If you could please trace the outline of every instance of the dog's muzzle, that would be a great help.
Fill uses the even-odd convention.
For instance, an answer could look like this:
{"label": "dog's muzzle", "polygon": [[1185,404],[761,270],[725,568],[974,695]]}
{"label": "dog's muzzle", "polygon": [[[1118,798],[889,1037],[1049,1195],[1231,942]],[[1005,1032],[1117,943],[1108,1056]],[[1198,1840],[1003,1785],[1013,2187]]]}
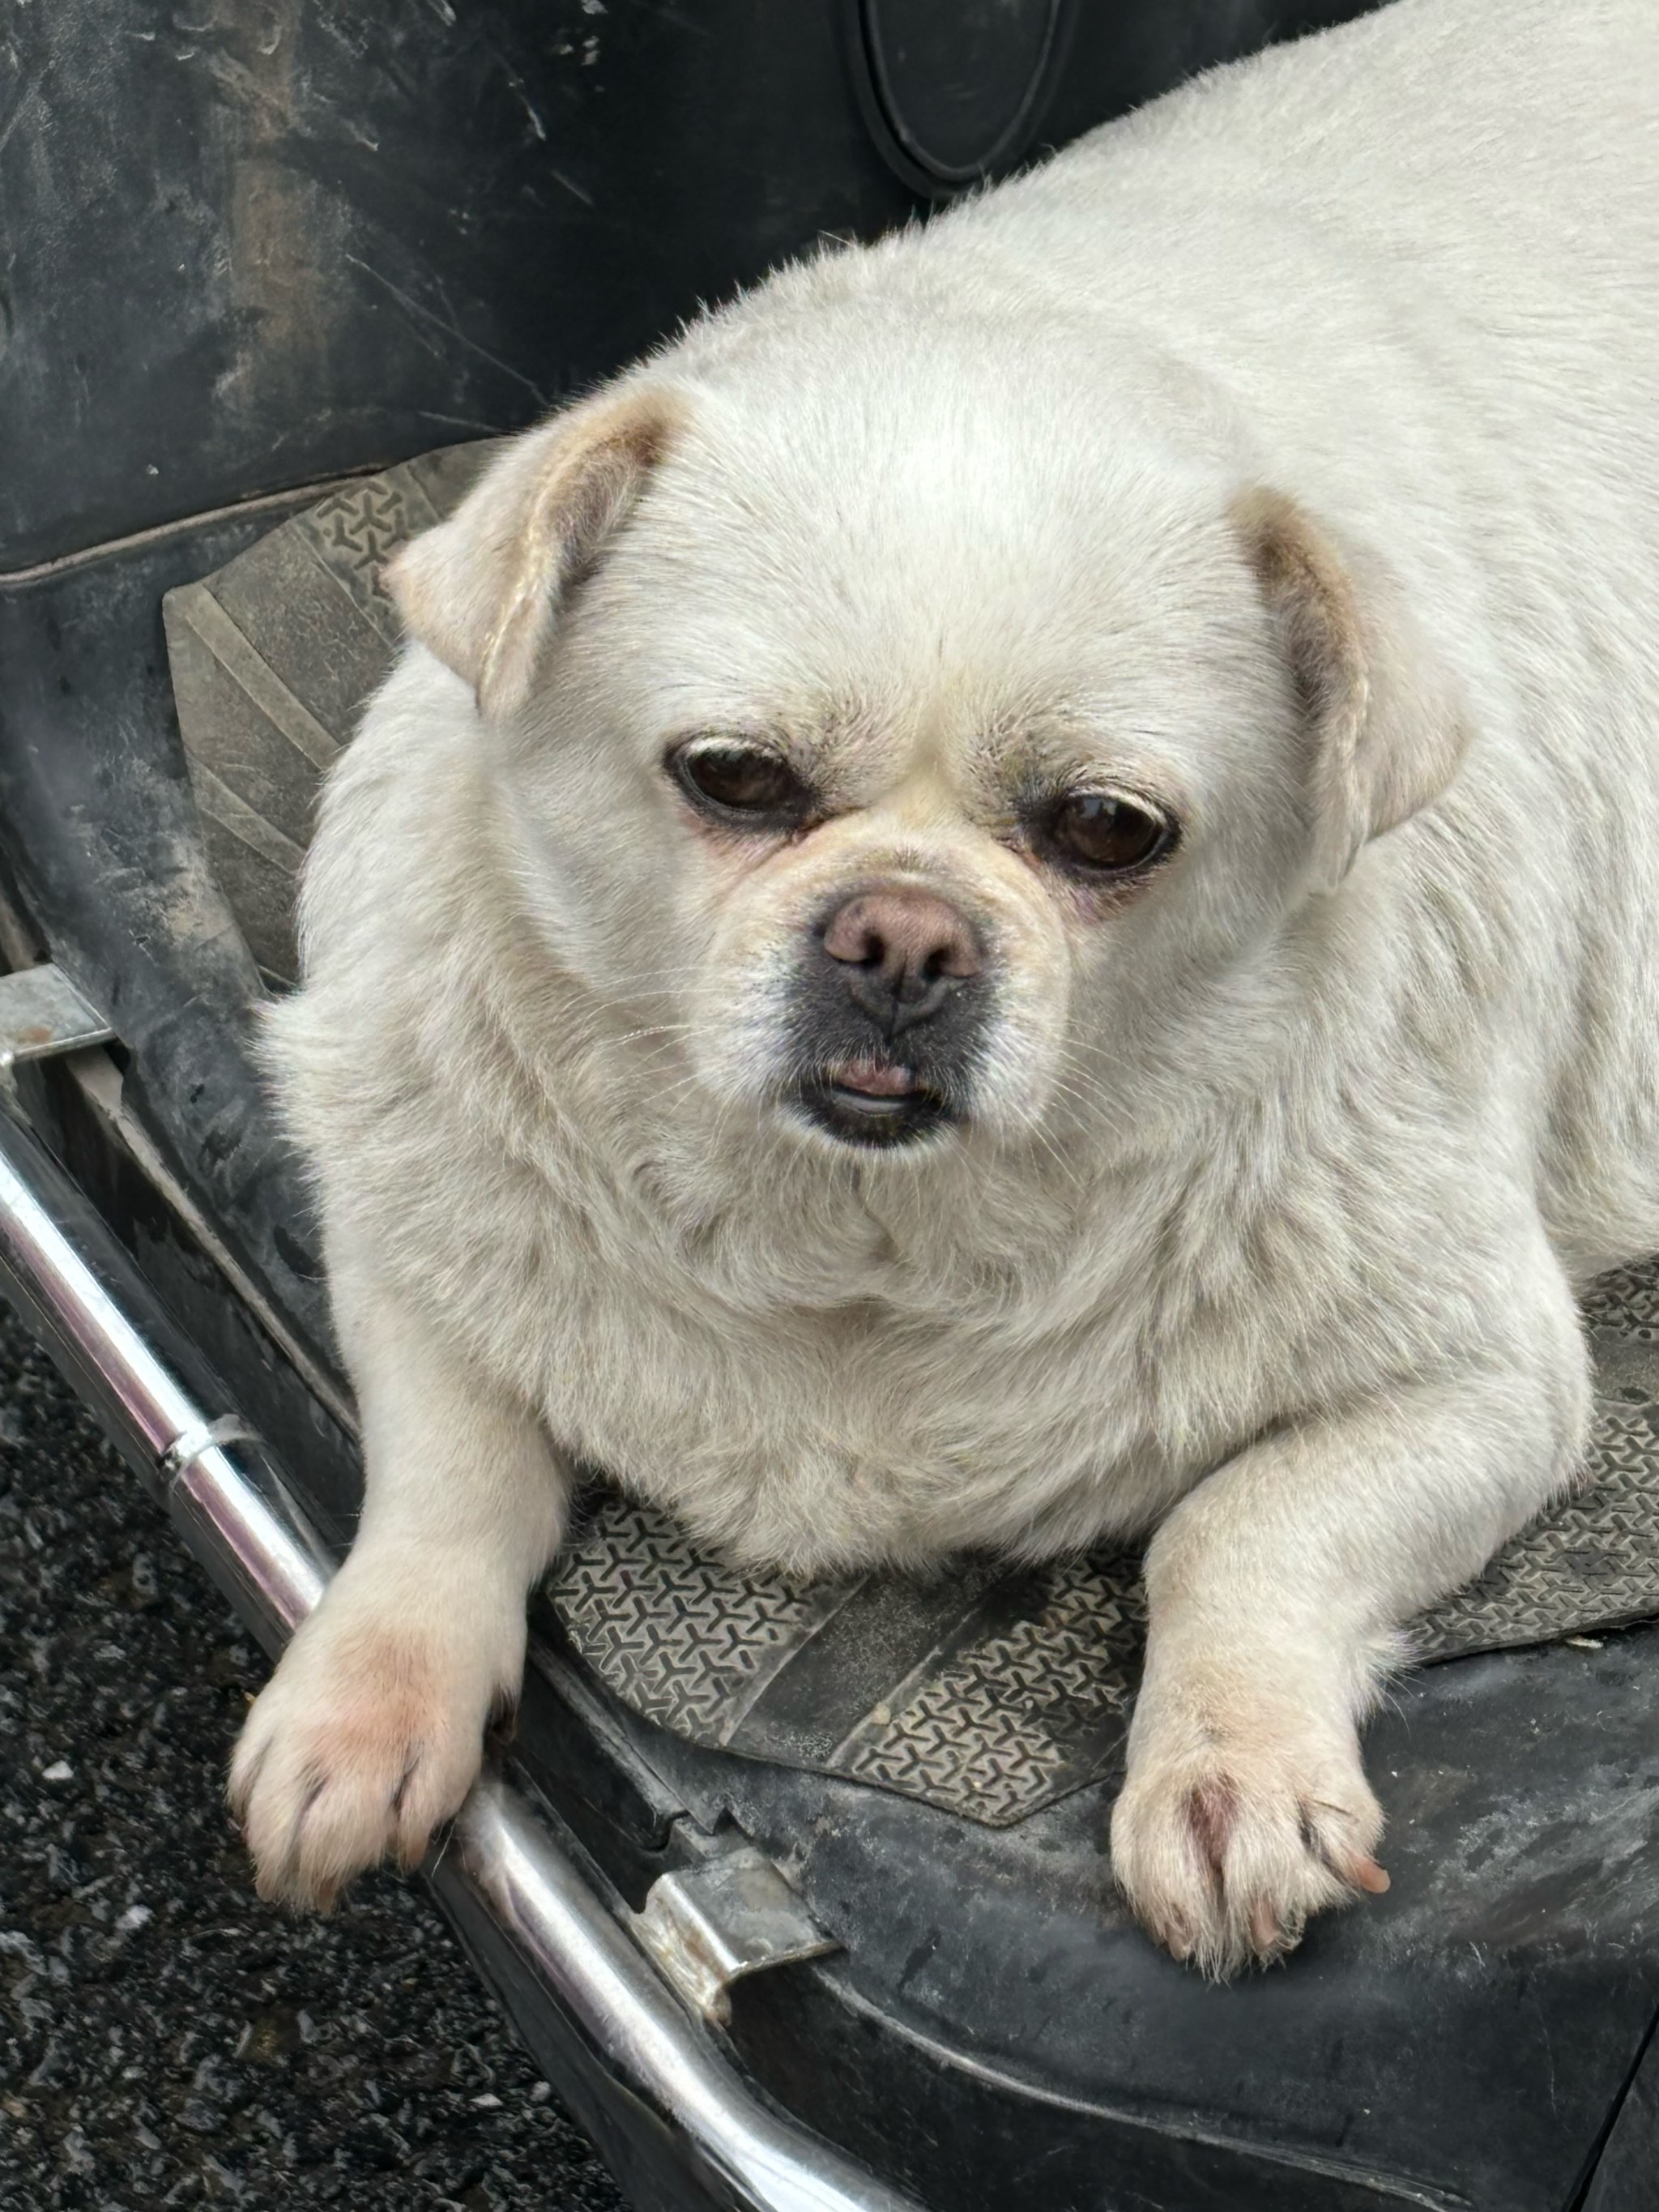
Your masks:
{"label": "dog's muzzle", "polygon": [[878,886],[859,892],[823,915],[811,933],[794,994],[793,1062],[804,1072],[794,1086],[791,1101],[817,1129],[844,1142],[862,1146],[895,1146],[932,1135],[965,1119],[990,996],[983,937],[968,916],[936,894],[912,886]]}

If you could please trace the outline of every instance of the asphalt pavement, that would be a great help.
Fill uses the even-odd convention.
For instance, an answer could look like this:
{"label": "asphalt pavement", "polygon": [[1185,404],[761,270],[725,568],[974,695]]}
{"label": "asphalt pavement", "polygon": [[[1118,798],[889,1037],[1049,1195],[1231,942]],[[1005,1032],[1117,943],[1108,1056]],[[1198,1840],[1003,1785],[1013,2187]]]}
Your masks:
{"label": "asphalt pavement", "polygon": [[171,2206],[373,2207],[374,2212],[624,2212],[613,2184],[467,1966],[429,1898],[389,1875],[364,1881],[328,1921],[295,1920],[258,1900],[222,1796],[227,1752],[266,1664],[31,1340],[0,1306],[0,2205],[9,2212],[143,2212]]}

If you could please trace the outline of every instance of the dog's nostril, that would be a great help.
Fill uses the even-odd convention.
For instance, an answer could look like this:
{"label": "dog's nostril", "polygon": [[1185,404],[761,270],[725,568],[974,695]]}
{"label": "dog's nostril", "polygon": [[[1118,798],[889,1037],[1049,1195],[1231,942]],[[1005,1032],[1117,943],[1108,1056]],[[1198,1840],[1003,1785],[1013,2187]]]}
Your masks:
{"label": "dog's nostril", "polygon": [[984,962],[977,935],[967,918],[939,896],[916,889],[864,893],[846,902],[831,918],[822,939],[827,954],[846,965],[875,970],[896,989],[908,981],[933,982],[944,978],[963,981],[979,973]]}
{"label": "dog's nostril", "polygon": [[837,932],[834,926],[826,935],[826,947],[836,958],[848,964],[869,967],[884,965],[888,957],[888,945],[877,929],[866,921],[855,933],[850,931]]}

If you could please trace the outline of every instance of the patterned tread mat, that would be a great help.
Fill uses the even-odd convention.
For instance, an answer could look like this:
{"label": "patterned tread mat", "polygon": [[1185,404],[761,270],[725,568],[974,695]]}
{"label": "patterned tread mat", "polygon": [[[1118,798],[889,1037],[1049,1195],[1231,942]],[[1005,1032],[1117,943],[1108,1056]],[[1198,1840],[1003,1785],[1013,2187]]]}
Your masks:
{"label": "patterned tread mat", "polygon": [[[1121,1756],[1127,1709],[1138,1678],[1145,1615],[1137,1558],[1118,1553],[1011,1571],[969,1560],[931,1583],[877,1577],[815,1586],[746,1577],[698,1554],[668,1520],[611,1492],[599,1492],[545,1589],[562,1635],[589,1671],[636,1712],[693,1741],[841,1774],[934,1803],[989,1825],[1008,1826],[1109,1771]],[[168,593],[164,614],[179,723],[212,862],[256,958],[273,984],[294,977],[294,890],[324,769],[349,739],[361,704],[390,665],[398,626],[378,569],[403,540],[450,510],[490,448],[454,447],[345,484],[207,579]],[[1597,1419],[1584,1486],[1506,1547],[1478,1581],[1415,1624],[1415,1648],[1425,1661],[1559,1638],[1659,1615],[1659,1261],[1605,1277],[1585,1304],[1600,1363]]]}
{"label": "patterned tread mat", "polygon": [[[573,1651],[611,1691],[646,1717],[696,1742],[833,1771],[925,1800],[991,1826],[1008,1826],[1112,1770],[1121,1757],[1129,1704],[1139,1676],[1146,1616],[1138,1555],[1118,1551],[1006,1572],[971,1562],[931,1585],[880,1577],[813,1586],[750,1577],[700,1557],[671,1520],[608,1490],[591,1498],[583,1526],[545,1586],[553,1611]],[[1413,1648],[1425,1662],[1589,1633],[1659,1615],[1659,1262],[1605,1279],[1585,1304],[1600,1365],[1595,1425],[1583,1485],[1510,1542],[1476,1581],[1413,1624]]]}
{"label": "patterned tread mat", "polygon": [[282,525],[211,577],[167,592],[163,611],[175,704],[210,860],[266,981],[284,987],[296,976],[295,890],[324,771],[351,736],[361,707],[387,672],[400,636],[398,614],[380,579],[380,568],[402,543],[441,518],[463,495],[493,447],[485,441],[438,450],[374,476],[344,482],[319,504]]}

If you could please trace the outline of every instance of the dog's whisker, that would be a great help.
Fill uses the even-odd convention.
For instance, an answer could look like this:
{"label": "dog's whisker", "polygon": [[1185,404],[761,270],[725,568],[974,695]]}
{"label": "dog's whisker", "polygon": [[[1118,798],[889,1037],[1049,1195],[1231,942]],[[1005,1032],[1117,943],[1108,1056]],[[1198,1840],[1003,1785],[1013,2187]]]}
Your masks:
{"label": "dog's whisker", "polygon": [[660,1024],[629,1031],[613,1039],[602,1039],[596,1042],[623,1045],[638,1040],[688,1033],[695,1030],[696,1024],[687,1022]]}

